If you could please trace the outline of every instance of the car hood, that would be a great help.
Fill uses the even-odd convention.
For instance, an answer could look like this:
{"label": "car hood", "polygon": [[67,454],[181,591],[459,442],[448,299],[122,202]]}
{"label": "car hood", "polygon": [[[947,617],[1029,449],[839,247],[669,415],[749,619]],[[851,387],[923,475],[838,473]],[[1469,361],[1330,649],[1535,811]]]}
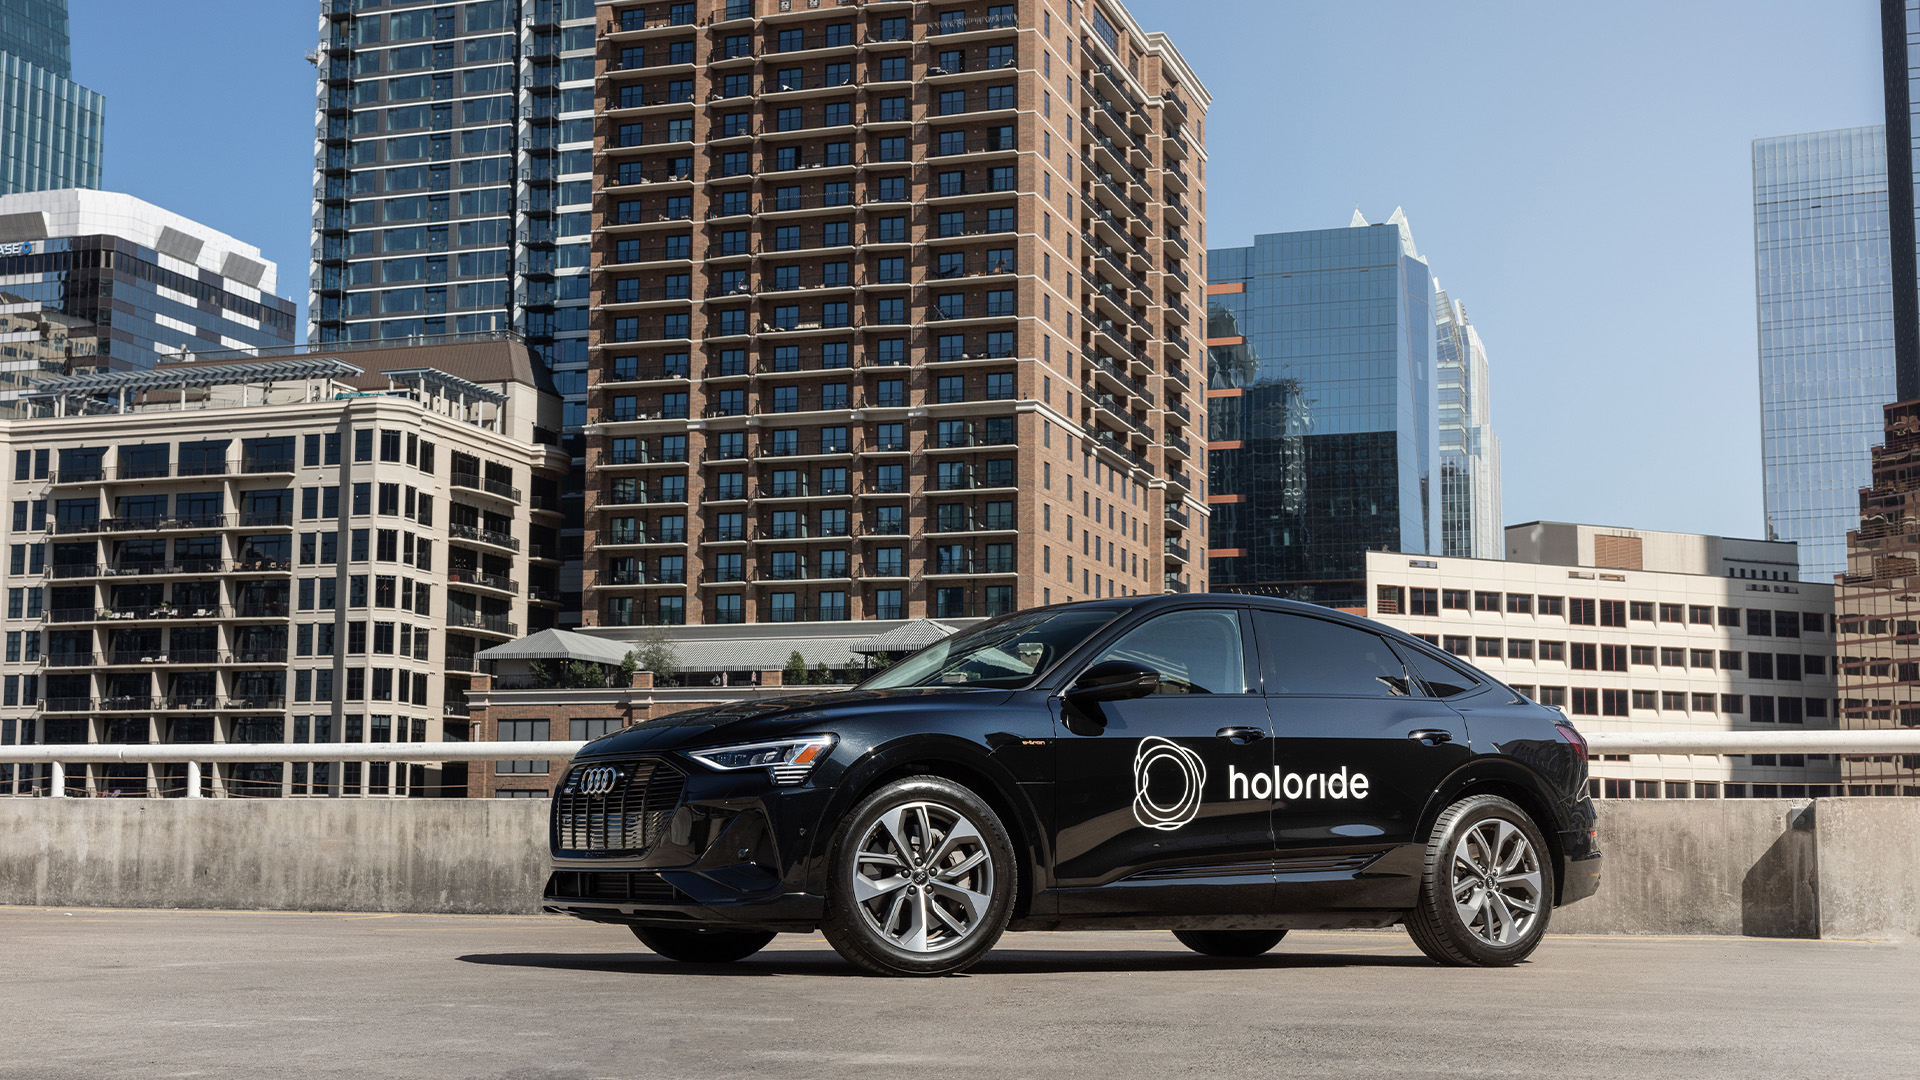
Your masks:
{"label": "car hood", "polygon": [[909,717],[923,716],[926,708],[949,702],[975,708],[993,707],[1005,701],[1013,692],[1002,689],[960,689],[936,687],[805,693],[691,709],[645,721],[593,741],[580,752],[579,757],[603,757],[735,743],[828,729],[837,721],[856,714],[866,721],[881,720],[894,713],[905,723]]}

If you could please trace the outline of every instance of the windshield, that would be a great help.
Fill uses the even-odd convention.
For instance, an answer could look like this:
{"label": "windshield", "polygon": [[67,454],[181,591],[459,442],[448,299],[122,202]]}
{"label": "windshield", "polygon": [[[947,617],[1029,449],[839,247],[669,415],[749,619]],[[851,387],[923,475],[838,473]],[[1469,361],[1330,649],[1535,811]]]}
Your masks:
{"label": "windshield", "polygon": [[1016,616],[955,635],[915,653],[861,684],[863,689],[951,686],[1010,688],[1022,686],[1050,668],[1118,614],[1114,609],[1077,608],[1051,611],[1044,610]]}

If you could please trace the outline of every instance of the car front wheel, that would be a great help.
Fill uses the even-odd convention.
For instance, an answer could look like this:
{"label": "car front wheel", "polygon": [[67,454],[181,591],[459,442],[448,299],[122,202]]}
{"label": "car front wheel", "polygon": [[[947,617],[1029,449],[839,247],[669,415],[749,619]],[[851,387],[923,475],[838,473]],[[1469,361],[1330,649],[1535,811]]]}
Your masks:
{"label": "car front wheel", "polygon": [[1010,917],[1016,870],[1012,841],[995,811],[972,790],[942,777],[922,776],[890,783],[860,803],[839,827],[832,846],[830,907],[822,929],[828,941],[844,958],[873,972],[894,975],[939,975],[962,971],[982,958],[999,939]]}
{"label": "car front wheel", "polygon": [[1535,823],[1517,804],[1497,796],[1477,794],[1450,805],[1436,820],[1427,849],[1419,905],[1405,920],[1411,938],[1427,956],[1443,964],[1459,966],[1508,966],[1523,960],[1537,947],[1547,928],[1555,891],[1551,856]]}
{"label": "car front wheel", "polygon": [[769,932],[663,928],[632,926],[632,932],[651,951],[673,960],[691,963],[731,963],[755,954],[767,945],[776,934]]}

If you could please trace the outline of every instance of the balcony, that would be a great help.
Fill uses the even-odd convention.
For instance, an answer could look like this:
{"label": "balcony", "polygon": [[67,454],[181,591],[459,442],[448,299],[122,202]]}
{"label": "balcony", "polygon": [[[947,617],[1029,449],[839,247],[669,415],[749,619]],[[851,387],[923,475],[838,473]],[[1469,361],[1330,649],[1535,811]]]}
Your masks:
{"label": "balcony", "polygon": [[1154,433],[1147,424],[1133,416],[1126,401],[1114,395],[1083,384],[1082,388],[1085,401],[1094,410],[1096,419],[1116,421],[1126,429],[1149,444],[1155,441]]}
{"label": "balcony", "polygon": [[518,628],[507,615],[497,615],[454,609],[448,609],[447,622],[450,629],[472,630],[512,637],[518,637]]}
{"label": "balcony", "polygon": [[223,700],[217,705],[217,711],[275,711],[284,710],[287,702],[285,696],[275,695],[248,695],[230,697]]}
{"label": "balcony", "polygon": [[1003,154],[1017,153],[1020,148],[1017,136],[983,132],[977,132],[954,137],[937,136],[928,141],[925,156],[930,161],[937,159],[944,161],[972,155]]}
{"label": "balcony", "polygon": [[610,59],[607,70],[608,74],[677,67],[692,67],[695,62],[694,44],[690,41],[656,48],[632,47],[622,49],[618,55]]}
{"label": "balcony", "polygon": [[522,490],[514,487],[508,482],[490,478],[483,478],[479,474],[456,471],[450,474],[450,484],[455,487],[481,491],[515,503],[521,502],[523,496]]}
{"label": "balcony", "polygon": [[996,35],[1000,32],[1018,29],[1018,19],[1012,15],[980,15],[968,17],[955,14],[942,13],[939,18],[927,27],[928,39],[938,39],[942,45]]}
{"label": "balcony", "polygon": [[455,522],[448,525],[449,535],[454,538],[473,541],[507,549],[516,552],[520,551],[520,541],[508,533],[469,524]]}
{"label": "balcony", "polygon": [[103,564],[55,564],[49,570],[55,580],[67,580],[98,577],[129,577],[195,575],[217,575],[226,571],[228,564],[220,559],[186,560],[176,563],[124,563],[118,566]]}
{"label": "balcony", "polygon": [[49,475],[49,483],[55,486],[79,484],[113,483],[175,478],[220,477],[237,472],[225,459],[215,461],[165,462],[57,470]]}
{"label": "balcony", "polygon": [[[624,507],[655,505],[682,505],[688,502],[686,484],[664,484],[646,485],[634,484],[631,490],[624,489],[617,491],[609,489],[605,498],[596,508],[611,510]],[[648,542],[641,540],[625,542]]]}
{"label": "balcony", "polygon": [[228,617],[230,610],[216,604],[174,606],[169,603],[149,606],[50,609],[47,617],[49,622],[56,623],[201,620]]}
{"label": "balcony", "polygon": [[603,388],[621,384],[639,384],[651,382],[664,382],[687,381],[691,378],[688,363],[678,361],[670,363],[663,360],[650,360],[643,362],[635,358],[619,358],[604,366],[602,377],[596,386]]}
{"label": "balcony", "polygon": [[471,585],[511,593],[518,592],[517,585],[511,577],[472,568],[450,568],[447,576],[450,583]]}

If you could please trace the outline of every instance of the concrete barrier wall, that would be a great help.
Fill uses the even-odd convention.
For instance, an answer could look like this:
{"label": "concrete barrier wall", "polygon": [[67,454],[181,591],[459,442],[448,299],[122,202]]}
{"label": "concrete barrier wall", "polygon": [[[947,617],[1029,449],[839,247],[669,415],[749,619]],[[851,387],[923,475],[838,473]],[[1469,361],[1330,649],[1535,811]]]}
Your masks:
{"label": "concrete barrier wall", "polygon": [[46,906],[165,907],[395,912],[524,913],[537,911],[545,876],[547,800],[137,800],[0,799],[0,903]]}
{"label": "concrete barrier wall", "polygon": [[1605,857],[1600,891],[1595,897],[1555,911],[1551,930],[1569,933],[1676,934],[1814,937],[1818,929],[1814,831],[1806,827],[1806,800],[1727,800],[1673,801],[1602,801],[1599,838]]}
{"label": "concrete barrier wall", "polygon": [[[0,903],[39,906],[167,907],[523,914],[537,912],[545,873],[546,800],[347,800],[313,801],[0,799]],[[1598,896],[1555,912],[1551,929],[1564,933],[1689,934],[1896,939],[1920,936],[1920,801],[1895,799],[1823,800],[1626,801],[1602,803],[1601,840],[1607,859]]]}

